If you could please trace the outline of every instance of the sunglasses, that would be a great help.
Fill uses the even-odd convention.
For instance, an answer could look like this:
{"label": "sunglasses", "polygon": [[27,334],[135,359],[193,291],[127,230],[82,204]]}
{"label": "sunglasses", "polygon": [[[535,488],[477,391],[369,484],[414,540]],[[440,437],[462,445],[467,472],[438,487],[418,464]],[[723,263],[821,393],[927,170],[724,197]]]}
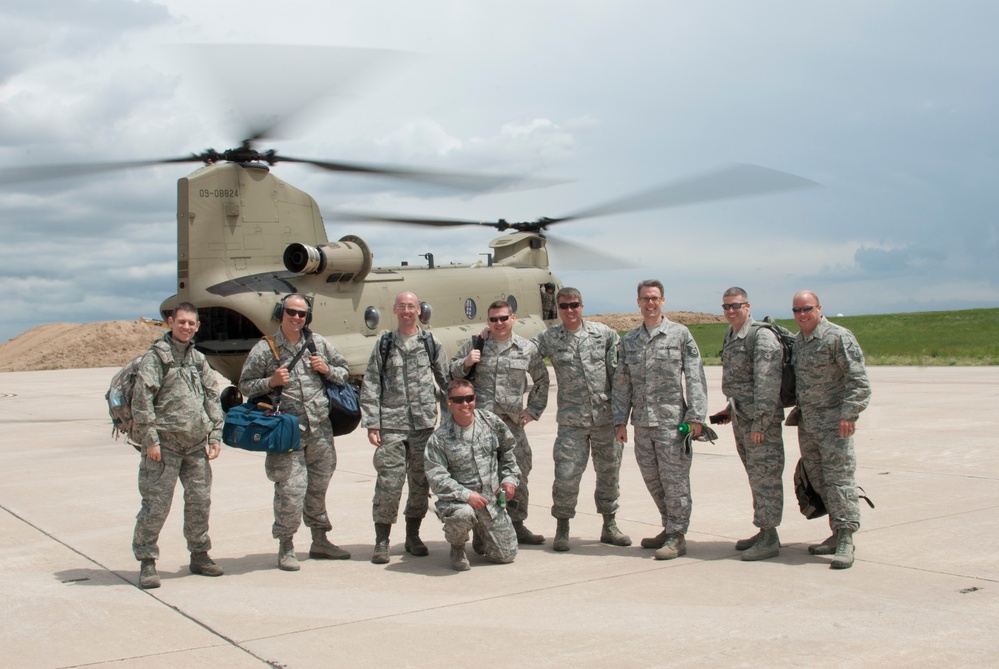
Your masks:
{"label": "sunglasses", "polygon": [[578,301],[566,303],[559,303],[558,308],[562,310],[576,309],[582,306],[582,303]]}
{"label": "sunglasses", "polygon": [[510,316],[508,315],[501,316],[490,316],[488,320],[492,323],[505,322],[509,320]]}
{"label": "sunglasses", "polygon": [[808,313],[815,309],[817,305],[807,305],[809,306],[797,307],[793,307],[791,311],[795,314],[804,313]]}
{"label": "sunglasses", "polygon": [[722,310],[725,311],[734,310],[738,310],[745,306],[745,305],[749,303],[743,302],[735,302],[737,303],[723,304],[721,306]]}
{"label": "sunglasses", "polygon": [[308,312],[304,310],[298,310],[286,307],[285,307],[283,312],[293,317],[304,318],[307,316]]}
{"label": "sunglasses", "polygon": [[448,399],[449,403],[456,404],[460,404],[471,403],[475,401],[476,397],[473,393],[472,395],[456,396],[449,396]]}

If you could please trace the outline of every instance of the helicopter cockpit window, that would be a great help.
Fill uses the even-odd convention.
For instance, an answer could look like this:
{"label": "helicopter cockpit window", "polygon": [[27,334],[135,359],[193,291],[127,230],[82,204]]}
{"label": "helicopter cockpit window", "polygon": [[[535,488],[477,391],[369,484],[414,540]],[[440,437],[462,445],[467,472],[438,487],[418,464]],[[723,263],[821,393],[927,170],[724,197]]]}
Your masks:
{"label": "helicopter cockpit window", "polygon": [[430,321],[432,317],[433,313],[433,307],[426,302],[421,302],[420,305],[421,311],[419,319],[422,324],[427,325]]}
{"label": "helicopter cockpit window", "polygon": [[371,330],[375,330],[378,326],[380,321],[380,313],[378,309],[372,306],[370,306],[365,309],[364,318],[365,325]]}
{"label": "helicopter cockpit window", "polygon": [[467,298],[464,307],[466,317],[470,320],[474,318],[477,312],[477,306],[475,302],[472,298]]}
{"label": "helicopter cockpit window", "polygon": [[518,303],[514,295],[508,295],[506,299],[510,306],[512,313],[516,314],[518,307]]}

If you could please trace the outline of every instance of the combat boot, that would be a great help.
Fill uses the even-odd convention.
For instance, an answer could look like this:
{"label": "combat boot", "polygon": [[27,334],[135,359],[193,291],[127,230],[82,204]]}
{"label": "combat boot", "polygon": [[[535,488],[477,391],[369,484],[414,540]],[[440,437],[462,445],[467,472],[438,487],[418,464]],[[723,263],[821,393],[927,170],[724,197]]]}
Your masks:
{"label": "combat boot", "polygon": [[853,541],[853,530],[849,529],[839,529],[835,531],[836,541],[836,551],[830,567],[834,569],[845,569],[849,568],[853,565],[855,549]]}
{"label": "combat boot", "polygon": [[376,564],[387,564],[389,561],[389,537],[391,529],[391,524],[387,523],[375,523],[375,530],[376,536],[373,554],[370,562]]}
{"label": "combat boot", "polygon": [[780,543],[778,534],[776,528],[771,529],[761,529],[758,541],[752,546],[744,551],[741,556],[742,561],[756,561],[778,556],[780,552]]}
{"label": "combat boot", "polygon": [[686,554],[686,543],[684,535],[678,532],[671,532],[662,547],[656,552],[654,556],[656,560],[670,560]]}
{"label": "combat boot", "polygon": [[542,535],[533,533],[525,526],[523,521],[514,521],[513,523],[518,543],[520,544],[537,545],[543,544],[545,540]]}
{"label": "combat boot", "polygon": [[155,565],[155,560],[150,558],[141,560],[141,565],[139,579],[139,584],[142,589],[154,589],[160,587],[161,583]]}
{"label": "combat boot", "polygon": [[406,518],[406,531],[405,550],[415,556],[428,556],[429,550],[420,537],[419,532],[422,522],[422,518]]}
{"label": "combat boot", "polygon": [[297,571],[301,568],[295,553],[294,545],[292,538],[280,540],[278,559],[278,568],[285,571]]}
{"label": "combat boot", "polygon": [[836,551],[837,541],[835,533],[831,535],[820,544],[809,545],[808,552],[813,555],[833,555]]}
{"label": "combat boot", "polygon": [[670,533],[665,529],[654,537],[647,537],[642,539],[640,543],[642,547],[647,549],[660,548],[664,545]]}
{"label": "combat boot", "polygon": [[561,518],[557,520],[557,527],[555,537],[553,543],[553,550],[561,552],[569,551],[569,519],[565,518]]}
{"label": "combat boot", "polygon": [[467,571],[471,568],[465,552],[465,543],[460,543],[462,544],[451,545],[450,556],[450,564],[452,569],[456,571]]}
{"label": "combat boot", "polygon": [[207,552],[192,552],[189,568],[191,573],[213,577],[221,576],[224,572],[209,556]]}
{"label": "combat boot", "polygon": [[738,551],[744,551],[750,548],[756,544],[762,536],[763,531],[762,529],[751,537],[743,539],[737,540],[734,548]]}
{"label": "combat boot", "polygon": [[600,542],[617,546],[630,546],[632,542],[629,536],[622,533],[616,525],[615,514],[603,514],[604,520],[600,538]]}
{"label": "combat boot", "polygon": [[472,533],[472,547],[474,552],[479,555],[485,555],[485,543],[481,535],[481,533],[477,528],[473,528]]}
{"label": "combat boot", "polygon": [[312,543],[310,547],[309,554],[310,559],[348,559],[352,556],[349,552],[337,546],[328,540],[326,531],[319,528],[312,528]]}

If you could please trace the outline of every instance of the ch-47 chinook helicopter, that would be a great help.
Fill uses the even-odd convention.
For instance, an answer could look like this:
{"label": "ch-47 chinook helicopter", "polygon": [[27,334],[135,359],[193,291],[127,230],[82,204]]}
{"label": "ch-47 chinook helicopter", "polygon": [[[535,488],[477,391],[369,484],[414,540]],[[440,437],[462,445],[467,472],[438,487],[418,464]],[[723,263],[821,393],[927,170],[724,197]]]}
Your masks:
{"label": "ch-47 chinook helicopter", "polygon": [[484,325],[487,305],[500,298],[509,301],[517,314],[517,333],[529,337],[541,331],[556,315],[542,312],[542,293],[548,286],[561,287],[561,281],[549,270],[547,227],[584,218],[784,190],[812,184],[805,179],[754,165],[737,165],[698,178],[658,188],[564,216],[521,223],[409,218],[400,216],[344,214],[343,218],[433,226],[486,225],[508,233],[493,240],[488,262],[436,265],[430,253],[424,266],[375,267],[369,244],[355,234],[330,241],[319,204],[308,194],[278,178],[271,170],[279,162],[305,163],[326,170],[407,179],[483,190],[516,181],[517,177],[483,176],[292,158],[253,148],[269,129],[250,129],[240,147],[222,152],[212,150],[174,159],[0,169],[0,184],[77,175],[166,163],[201,162],[205,165],[177,181],[177,292],[163,301],[160,308],[164,319],[180,301],[197,304],[201,323],[196,343],[214,368],[233,383],[238,380],[245,357],[262,335],[275,332],[276,303],[288,292],[303,293],[312,303],[311,329],[330,339],[347,358],[352,378],[362,376],[378,332],[395,327],[392,307],[396,294],[407,289],[419,295],[423,308],[420,320],[452,351]]}

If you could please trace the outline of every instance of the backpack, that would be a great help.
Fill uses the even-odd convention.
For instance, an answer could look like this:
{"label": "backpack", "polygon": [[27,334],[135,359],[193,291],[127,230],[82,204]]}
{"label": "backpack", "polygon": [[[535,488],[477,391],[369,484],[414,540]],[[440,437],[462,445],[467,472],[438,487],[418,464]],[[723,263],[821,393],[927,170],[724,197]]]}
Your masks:
{"label": "backpack", "polygon": [[764,317],[763,321],[755,321],[747,337],[747,349],[751,359],[754,353],[756,336],[761,328],[772,332],[776,336],[782,347],[782,374],[780,392],[780,399],[783,407],[792,407],[796,405],[796,381],[794,367],[792,363],[792,348],[795,337],[789,330],[771,321],[769,317]]}
{"label": "backpack", "polygon": [[140,436],[136,434],[131,407],[134,387],[139,365],[143,357],[140,355],[122,367],[112,378],[109,389],[105,394],[112,423],[112,436],[117,440],[120,436],[124,436],[127,442],[137,450],[140,450]]}

